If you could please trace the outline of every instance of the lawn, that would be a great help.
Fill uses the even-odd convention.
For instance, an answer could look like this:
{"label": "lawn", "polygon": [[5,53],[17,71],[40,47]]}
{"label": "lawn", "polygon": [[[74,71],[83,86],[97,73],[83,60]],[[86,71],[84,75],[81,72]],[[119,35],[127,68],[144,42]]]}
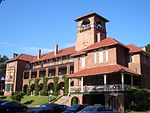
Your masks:
{"label": "lawn", "polygon": [[[25,104],[29,106],[36,106],[46,103],[48,103],[48,96],[23,96],[25,97],[21,100],[21,104]],[[3,100],[6,100],[11,101],[11,98],[9,97],[5,97],[7,98],[3,98]],[[57,97],[53,97],[51,98],[55,98]],[[2,98],[1,97],[1,99],[2,99]]]}

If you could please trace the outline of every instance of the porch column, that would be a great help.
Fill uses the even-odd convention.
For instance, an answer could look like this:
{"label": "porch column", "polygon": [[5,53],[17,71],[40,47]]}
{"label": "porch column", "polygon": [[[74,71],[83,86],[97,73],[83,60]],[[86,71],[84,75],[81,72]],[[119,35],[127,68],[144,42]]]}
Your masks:
{"label": "porch column", "polygon": [[133,75],[131,75],[131,86],[133,86]]}
{"label": "porch column", "polygon": [[39,78],[39,68],[37,71],[37,78]]}
{"label": "porch column", "polygon": [[55,76],[58,76],[59,70],[58,66],[56,66],[55,69]]}
{"label": "porch column", "polygon": [[81,92],[83,92],[83,77],[81,77]]}
{"label": "porch column", "polygon": [[70,77],[68,83],[69,81],[69,94],[70,92]]}
{"label": "porch column", "polygon": [[29,79],[31,79],[31,69],[29,72]]}
{"label": "porch column", "polygon": [[122,89],[124,92],[124,73],[121,73],[121,79]]}
{"label": "porch column", "polygon": [[104,77],[104,85],[107,85],[107,79],[105,74]]}
{"label": "porch column", "polygon": [[50,76],[47,74],[49,74],[48,70],[49,72],[49,68],[46,68],[46,77]]}
{"label": "porch column", "polygon": [[67,64],[67,75],[70,75],[70,64]]}

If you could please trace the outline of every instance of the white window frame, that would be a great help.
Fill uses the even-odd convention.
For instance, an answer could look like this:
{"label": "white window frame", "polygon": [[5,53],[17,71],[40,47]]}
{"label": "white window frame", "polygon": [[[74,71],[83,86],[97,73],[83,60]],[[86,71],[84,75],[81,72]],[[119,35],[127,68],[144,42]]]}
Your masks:
{"label": "white window frame", "polygon": [[81,62],[81,66],[82,68],[85,67],[85,56],[81,56],[81,60],[80,58]]}
{"label": "white window frame", "polygon": [[109,59],[108,54],[108,48],[106,48],[105,52],[106,62],[108,62],[108,57]]}
{"label": "white window frame", "polygon": [[103,50],[102,47],[99,51],[99,63],[102,63],[104,59],[103,57],[104,53],[103,55]]}

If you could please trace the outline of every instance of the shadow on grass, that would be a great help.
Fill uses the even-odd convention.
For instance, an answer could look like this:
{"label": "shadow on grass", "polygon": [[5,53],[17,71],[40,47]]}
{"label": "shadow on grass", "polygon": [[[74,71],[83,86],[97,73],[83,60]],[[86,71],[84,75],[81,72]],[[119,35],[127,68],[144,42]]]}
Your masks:
{"label": "shadow on grass", "polygon": [[22,104],[28,105],[34,102],[34,100],[29,100],[31,101],[28,101]]}

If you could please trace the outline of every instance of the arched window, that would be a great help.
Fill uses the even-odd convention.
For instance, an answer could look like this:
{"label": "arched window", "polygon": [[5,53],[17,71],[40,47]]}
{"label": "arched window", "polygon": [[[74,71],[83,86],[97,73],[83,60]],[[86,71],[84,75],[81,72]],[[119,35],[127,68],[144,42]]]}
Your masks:
{"label": "arched window", "polygon": [[90,28],[90,20],[88,19],[84,19],[81,25],[81,29],[84,30]]}
{"label": "arched window", "polygon": [[74,96],[71,100],[71,105],[74,105],[79,104],[79,98],[75,96],[75,98]]}

